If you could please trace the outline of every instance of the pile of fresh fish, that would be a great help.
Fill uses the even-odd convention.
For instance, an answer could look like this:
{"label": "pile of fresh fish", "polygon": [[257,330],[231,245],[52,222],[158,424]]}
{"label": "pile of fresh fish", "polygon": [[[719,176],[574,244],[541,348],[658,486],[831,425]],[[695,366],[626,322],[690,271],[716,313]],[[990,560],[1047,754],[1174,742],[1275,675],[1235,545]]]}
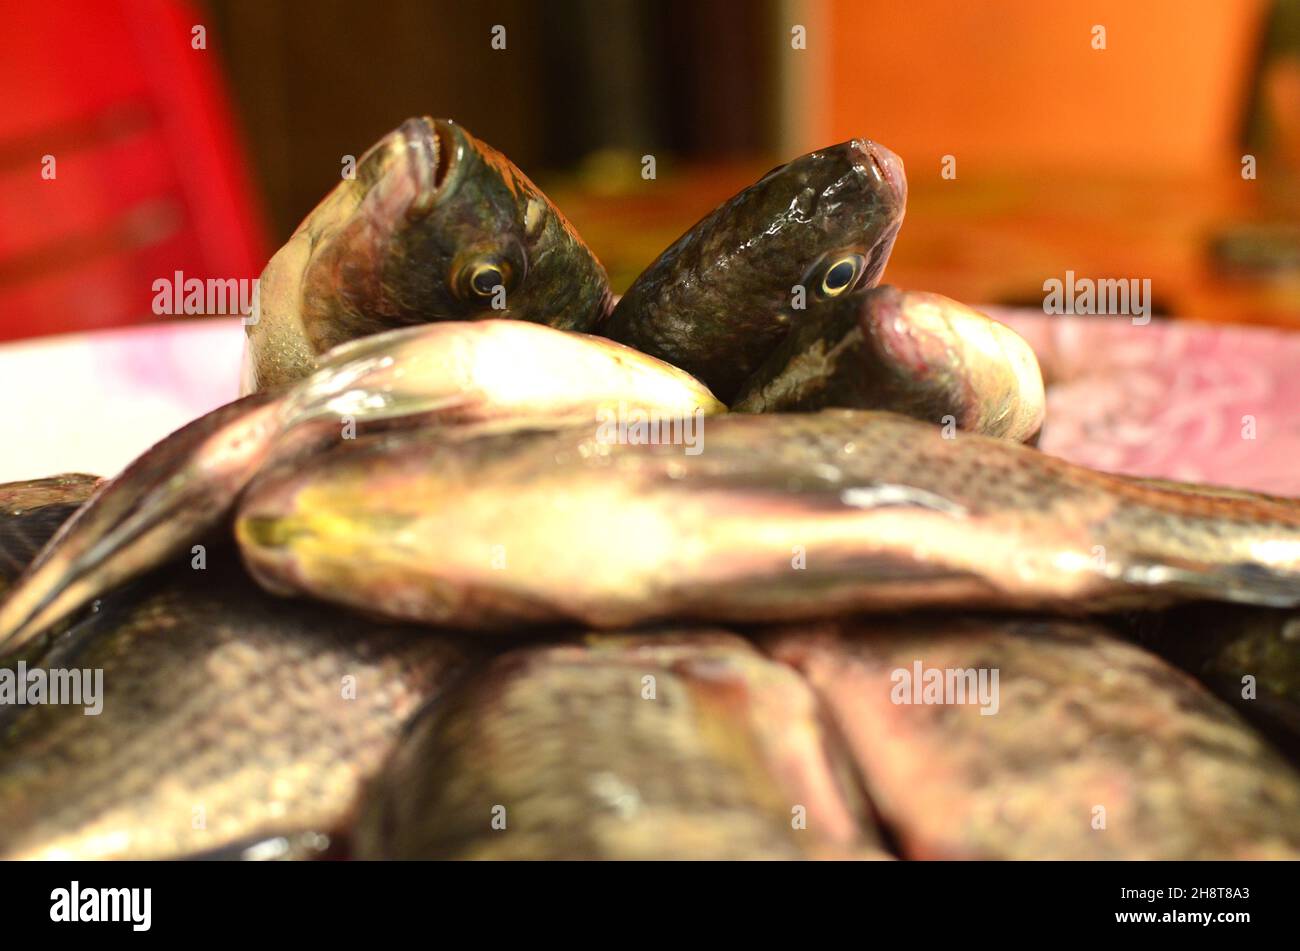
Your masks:
{"label": "pile of fresh fish", "polygon": [[[167,437],[110,482],[72,474],[0,490],[0,857],[489,858],[1300,858],[1300,502],[1234,490],[1121,477],[1084,469],[1033,449],[1044,422],[1044,386],[1031,348],[1003,324],[936,294],[877,286],[903,219],[907,188],[901,160],[880,145],[857,139],[786,163],[713,211],[662,254],[615,304],[603,269],[553,203],[503,156],[449,120],[410,120],[373,147],[268,263],[248,341],[244,396]],[[32,684],[52,688],[60,674],[86,672],[80,703],[33,699]]]}

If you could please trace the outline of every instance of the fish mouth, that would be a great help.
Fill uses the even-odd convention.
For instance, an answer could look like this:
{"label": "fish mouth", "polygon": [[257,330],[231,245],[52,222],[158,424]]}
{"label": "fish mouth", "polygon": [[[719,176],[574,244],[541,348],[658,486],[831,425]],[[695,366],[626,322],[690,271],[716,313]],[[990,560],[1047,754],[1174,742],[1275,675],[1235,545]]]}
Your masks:
{"label": "fish mouth", "polygon": [[859,139],[854,142],[855,150],[859,153],[856,164],[870,175],[890,188],[900,204],[905,203],[907,195],[907,181],[903,161],[897,154],[880,144],[867,139]]}
{"label": "fish mouth", "polygon": [[395,133],[395,146],[406,162],[406,170],[415,185],[415,194],[406,212],[408,220],[418,220],[429,213],[447,189],[461,163],[463,140],[456,125],[449,120],[420,117],[406,120]]}

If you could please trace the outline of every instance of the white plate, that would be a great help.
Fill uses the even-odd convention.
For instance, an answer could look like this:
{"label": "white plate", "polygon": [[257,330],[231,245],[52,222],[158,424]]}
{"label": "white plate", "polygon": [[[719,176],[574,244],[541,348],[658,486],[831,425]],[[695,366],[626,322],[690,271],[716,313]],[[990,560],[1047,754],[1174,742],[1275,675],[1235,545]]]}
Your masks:
{"label": "white plate", "polygon": [[83,472],[103,476],[115,475],[149,446],[195,418],[237,397],[244,332],[239,319],[198,319],[90,333],[64,335],[0,345],[0,482],[37,478],[65,472]]}

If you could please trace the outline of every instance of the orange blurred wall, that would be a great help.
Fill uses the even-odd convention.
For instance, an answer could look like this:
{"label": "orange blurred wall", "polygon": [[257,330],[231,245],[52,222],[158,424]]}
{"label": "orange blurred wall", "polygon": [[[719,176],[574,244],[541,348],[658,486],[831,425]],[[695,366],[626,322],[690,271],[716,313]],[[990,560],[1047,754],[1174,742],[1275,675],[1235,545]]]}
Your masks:
{"label": "orange blurred wall", "polygon": [[[913,163],[952,154],[967,168],[1003,164],[1178,173],[1198,171],[1233,154],[1241,121],[1258,37],[1269,4],[1264,0],[788,0],[780,5],[782,19],[807,26],[808,48],[783,55],[785,152],[789,154],[863,134],[889,145]],[[1106,49],[1093,49],[1093,26],[1104,26]]]}

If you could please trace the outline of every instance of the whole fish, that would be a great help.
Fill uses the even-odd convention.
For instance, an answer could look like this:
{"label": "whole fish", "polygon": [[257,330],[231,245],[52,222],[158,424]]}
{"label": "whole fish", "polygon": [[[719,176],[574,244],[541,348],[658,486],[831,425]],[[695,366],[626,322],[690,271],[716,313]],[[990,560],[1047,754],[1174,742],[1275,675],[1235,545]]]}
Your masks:
{"label": "whole fish", "polygon": [[[247,843],[311,833],[330,836],[349,826],[362,783],[383,762],[405,719],[437,693],[463,660],[463,651],[452,637],[360,619],[320,606],[293,604],[266,595],[247,579],[229,548],[208,551],[206,568],[179,567],[111,597],[42,652],[0,668],[0,859],[158,859],[242,849]],[[78,703],[19,705],[4,685],[85,671]]]}
{"label": "whole fish", "polygon": [[354,839],[355,854],[360,858],[599,859],[885,858],[838,740],[824,730],[813,693],[790,669],[764,659],[743,639],[721,632],[686,628],[669,632],[590,638],[584,643],[528,648],[503,655],[463,681],[418,720],[371,788]]}
{"label": "whole fish", "polygon": [[357,426],[408,425],[464,433],[595,420],[600,415],[637,414],[682,420],[698,426],[701,416],[726,410],[696,379],[658,360],[610,341],[519,321],[449,322],[396,330],[346,344],[324,357],[319,370],[287,390],[254,394],[202,417],[158,443],[103,489],[51,541],[0,607],[0,650],[13,649],[110,589],[172,558],[188,559],[187,549],[227,518],[237,497],[258,469],[272,459],[304,466],[324,447],[353,437]]}
{"label": "whole fish", "polygon": [[1096,626],[1053,619],[912,617],[805,625],[771,635],[762,642],[775,656],[806,675],[852,750],[868,795],[904,857],[920,859],[1199,859],[1300,858],[1300,777],[1233,712],[1190,677]]}
{"label": "whole fish", "polygon": [[323,353],[344,342],[400,326],[449,319],[507,318],[548,324],[562,329],[587,330],[606,314],[611,302],[606,272],[562,214],[538,188],[504,156],[449,119],[409,119],[361,156],[352,179],[345,179],[315,208],[268,264],[259,282],[258,312],[248,323],[244,392],[276,386],[307,376]]}
{"label": "whole fish", "polygon": [[803,155],[776,169],[714,210],[678,239],[638,277],[597,332],[678,365],[705,383],[719,399],[730,404],[744,382],[802,319],[801,307],[878,283],[904,215],[907,187],[902,161],[885,147],[862,138]]}
{"label": "whole fish", "polygon": [[591,425],[448,442],[420,431],[388,434],[328,449],[306,466],[271,466],[250,486],[239,507],[235,530],[249,570],[272,591],[306,594],[422,622],[477,626],[573,620],[602,628],[666,618],[757,621],[920,606],[1040,608],[1069,613],[1212,599],[1283,606],[1300,604],[1300,504],[1266,497],[1215,498],[1162,490],[1084,469],[1010,441],[957,432],[947,439],[940,428],[890,413],[834,410],[816,413],[710,417],[686,444],[639,444]]}
{"label": "whole fish", "polygon": [[1041,429],[1045,407],[1043,381],[1032,348],[1011,329],[966,306],[940,295],[881,286],[822,301],[811,307],[763,365],[747,381],[730,408],[743,412],[803,412],[831,408],[886,409],[939,425],[1032,443]]}

